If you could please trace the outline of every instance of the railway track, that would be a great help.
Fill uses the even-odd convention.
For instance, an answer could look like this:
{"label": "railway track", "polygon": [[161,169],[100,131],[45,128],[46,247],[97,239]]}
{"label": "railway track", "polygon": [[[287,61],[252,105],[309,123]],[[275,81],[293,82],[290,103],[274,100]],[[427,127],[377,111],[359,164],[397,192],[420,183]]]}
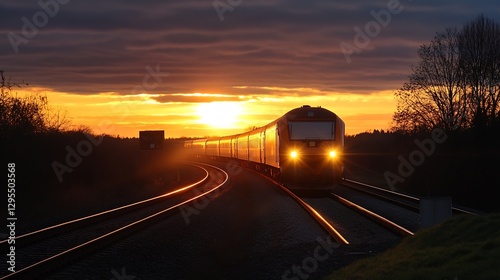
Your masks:
{"label": "railway track", "polygon": [[340,245],[347,245],[347,255],[351,254],[360,256],[371,255],[386,249],[390,244],[394,244],[403,237],[414,235],[413,231],[408,229],[394,221],[368,210],[357,204],[331,192],[327,197],[321,196],[298,195],[272,179],[274,184],[285,192],[310,214],[313,219],[324,228],[325,231]]}
{"label": "railway track", "polygon": [[[258,172],[251,169],[246,169],[264,177],[285,192],[310,214],[313,219],[324,228],[326,232],[330,235],[340,244],[346,245],[350,244],[349,237],[341,233],[342,230],[338,229],[339,225],[334,225],[328,217],[312,203],[307,203],[307,198],[297,194],[290,190],[285,186],[274,180]],[[333,200],[365,218],[374,222],[396,235],[402,237],[412,235],[415,233],[414,232],[395,222],[371,211],[345,198],[334,193],[329,193],[328,197]]]}
{"label": "railway track", "polygon": [[[392,204],[396,205],[414,212],[420,212],[420,198],[416,196],[407,195],[367,184],[347,179],[345,179],[343,185],[349,188],[354,189],[370,196],[375,197],[379,199],[384,200]],[[476,215],[481,214],[477,211],[471,210],[458,206],[452,206],[452,210],[453,214],[463,214]]]}
{"label": "railway track", "polygon": [[[205,176],[194,183],[184,186],[173,191],[156,197],[92,215],[35,231],[16,237],[16,272],[4,275],[8,270],[2,270],[1,279],[36,279],[62,267],[77,259],[101,248],[155,222],[164,217],[171,214],[180,207],[218,190],[229,183],[229,176],[225,171],[212,165],[197,163],[187,163],[204,170]],[[7,240],[1,240],[0,244],[2,248],[8,246]],[[197,192],[187,192],[196,188]]]}
{"label": "railway track", "polygon": [[[371,197],[372,203],[379,204],[378,208],[390,207],[380,212],[372,210],[339,194],[332,192],[328,194],[329,198],[373,222],[374,222],[386,230],[400,237],[411,236],[419,229],[419,224],[420,198],[400,193],[395,192],[355,181],[346,179],[344,182],[344,187],[363,193]],[[348,236],[344,236],[338,228],[330,221],[333,220],[328,218],[312,203],[308,203],[307,200],[291,191],[278,182],[251,169],[248,169],[271,181],[285,192],[307,211],[339,244],[350,244]],[[477,213],[455,206],[452,209],[454,214],[477,214]],[[413,213],[403,213],[407,210]],[[387,214],[392,211],[392,215]]]}
{"label": "railway track", "polygon": [[395,222],[372,211],[371,211],[364,207],[351,201],[336,194],[332,192],[329,195],[329,197],[355,211],[373,221],[392,232],[402,237],[414,235],[414,232]]}
{"label": "railway track", "polygon": [[[384,189],[374,186],[346,179],[343,185],[348,191],[340,191],[329,193],[330,198],[375,222],[388,230],[401,237],[413,235],[420,227],[420,198],[415,196],[400,193]],[[460,214],[479,215],[479,212],[472,211],[455,206],[453,206],[452,211],[455,215]],[[357,193],[362,195],[352,194]]]}
{"label": "railway track", "polygon": [[349,241],[329,222],[315,209],[309,204],[302,199],[284,186],[276,182],[274,183],[291,197],[309,213],[339,244],[349,244]]}

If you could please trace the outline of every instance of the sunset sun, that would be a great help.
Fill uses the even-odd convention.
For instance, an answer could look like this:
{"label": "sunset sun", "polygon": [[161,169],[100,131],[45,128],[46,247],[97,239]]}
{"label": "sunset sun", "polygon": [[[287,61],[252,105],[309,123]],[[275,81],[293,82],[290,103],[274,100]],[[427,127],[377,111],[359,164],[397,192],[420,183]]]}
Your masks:
{"label": "sunset sun", "polygon": [[236,102],[212,102],[206,103],[199,104],[196,110],[199,117],[199,122],[210,126],[216,128],[235,128],[240,116],[242,112],[242,108],[240,104]]}

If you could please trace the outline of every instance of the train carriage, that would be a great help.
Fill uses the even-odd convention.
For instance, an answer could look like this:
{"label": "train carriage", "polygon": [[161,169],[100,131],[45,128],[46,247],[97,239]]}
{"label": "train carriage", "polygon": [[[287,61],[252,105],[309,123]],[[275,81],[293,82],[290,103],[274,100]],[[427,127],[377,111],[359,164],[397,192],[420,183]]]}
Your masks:
{"label": "train carriage", "polygon": [[189,153],[196,156],[201,156],[205,155],[207,139],[197,139],[195,140],[191,140],[184,142],[184,147],[186,147],[189,149]]}
{"label": "train carriage", "polygon": [[226,136],[228,137],[224,137],[220,138],[219,145],[219,156],[222,157],[230,158],[233,157],[232,148],[232,144],[233,136]]}
{"label": "train carriage", "polygon": [[220,139],[218,138],[211,138],[206,141],[206,155],[211,156],[216,159],[219,155],[219,143]]}
{"label": "train carriage", "polygon": [[264,141],[265,145],[264,154],[264,163],[269,166],[276,168],[279,168],[279,138],[278,134],[277,121],[265,126],[265,137]]}
{"label": "train carriage", "polygon": [[261,133],[263,129],[261,127],[260,129],[256,129],[251,131],[248,137],[248,145],[249,161],[259,163],[263,163],[262,159],[262,155],[261,151],[265,148],[261,145],[261,137],[263,137]]}
{"label": "train carriage", "polygon": [[345,125],[341,118],[332,112],[323,108],[304,105],[290,111],[283,116],[267,125],[242,134],[210,139],[198,139],[184,145],[196,155],[207,155],[212,157],[241,160],[245,166],[250,166],[281,182],[289,188],[294,189],[332,189],[343,180],[344,168],[342,157],[342,153],[344,146]]}
{"label": "train carriage", "polygon": [[241,134],[237,136],[237,149],[236,158],[240,159],[241,160],[247,161],[249,160],[248,139],[248,134]]}

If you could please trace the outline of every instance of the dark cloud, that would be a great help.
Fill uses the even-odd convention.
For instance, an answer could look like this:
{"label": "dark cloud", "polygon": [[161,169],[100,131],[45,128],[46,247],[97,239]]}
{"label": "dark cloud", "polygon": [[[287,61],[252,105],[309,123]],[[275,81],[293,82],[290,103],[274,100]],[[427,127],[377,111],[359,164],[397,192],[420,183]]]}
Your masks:
{"label": "dark cloud", "polygon": [[227,101],[241,101],[242,99],[237,96],[227,95],[219,95],[221,96],[213,95],[194,95],[172,94],[163,94],[153,98],[154,100],[161,103],[194,103],[205,102],[222,101],[226,102]]}
{"label": "dark cloud", "polygon": [[[79,94],[88,94],[104,92],[132,93],[142,86],[144,92],[162,94],[158,102],[199,102],[205,99],[194,99],[172,93],[207,92],[239,95],[280,94],[272,90],[265,90],[259,87],[311,88],[323,91],[368,94],[375,91],[398,89],[409,75],[409,66],[417,61],[416,53],[418,46],[431,40],[435,33],[451,26],[457,26],[481,13],[500,21],[500,10],[494,1],[401,1],[402,12],[391,15],[390,22],[358,53],[352,54],[349,64],[339,46],[343,42],[354,46],[355,27],[362,29],[375,18],[369,13],[383,11],[391,0],[363,1],[263,1],[244,1],[232,11],[224,12],[222,22],[211,1],[167,1],[163,0],[133,1],[80,1],[72,0],[58,8],[58,12],[28,38],[23,37],[23,17],[33,22],[34,16],[42,10],[37,1],[21,1],[7,0],[0,4],[1,25],[0,52],[1,69],[15,79],[24,79],[31,84]],[[158,66],[167,75],[160,80],[149,80],[149,86],[144,86],[145,76],[152,74],[147,70]],[[9,39],[13,34],[25,38],[16,55]],[[251,90],[233,86],[254,86]],[[45,3],[55,3],[56,0],[46,0]]]}

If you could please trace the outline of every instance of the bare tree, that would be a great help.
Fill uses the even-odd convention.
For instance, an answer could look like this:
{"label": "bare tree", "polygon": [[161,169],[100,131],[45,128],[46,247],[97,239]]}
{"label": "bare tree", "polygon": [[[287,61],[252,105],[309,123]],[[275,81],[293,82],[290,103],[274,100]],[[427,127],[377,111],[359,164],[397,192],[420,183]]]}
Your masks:
{"label": "bare tree", "polygon": [[42,118],[43,116],[45,126],[47,131],[51,131],[53,132],[69,130],[70,122],[66,115],[66,111],[59,107],[55,107],[49,106],[48,100],[46,96],[39,96],[40,100],[41,110]]}
{"label": "bare tree", "polygon": [[465,24],[459,36],[459,46],[461,58],[461,66],[464,70],[464,75],[469,101],[469,109],[471,117],[471,124],[476,127],[480,127],[486,125],[491,125],[499,115],[500,87],[500,24],[481,15],[474,20]]}
{"label": "bare tree", "polygon": [[13,88],[22,88],[19,84],[10,81],[10,79],[6,79],[3,71],[0,71],[0,77],[1,81],[0,88],[0,133],[2,137],[17,137],[49,131],[59,131],[68,125],[68,121],[60,110],[54,110],[49,107],[47,97],[42,95],[37,94],[20,97],[13,93]]}
{"label": "bare tree", "polygon": [[409,78],[409,82],[405,83],[403,87],[395,93],[398,106],[393,118],[396,124],[396,130],[408,131],[429,130],[437,126],[447,129],[456,129],[461,126],[461,117],[464,113],[466,100],[462,82],[463,73],[459,65],[459,55],[457,30],[449,28],[443,33],[438,33],[430,44],[421,46],[417,53],[421,60],[417,65],[412,67],[413,72]]}
{"label": "bare tree", "polygon": [[474,20],[466,24],[459,30],[455,28],[448,28],[444,33],[438,33],[428,45],[422,45],[418,51],[420,61],[413,69],[408,81],[400,90],[396,91],[397,109],[393,117],[394,125],[393,129],[401,131],[412,132],[422,130],[429,130],[439,126],[449,131],[464,128],[487,126],[499,120],[500,100],[500,25],[492,20],[481,15]]}

